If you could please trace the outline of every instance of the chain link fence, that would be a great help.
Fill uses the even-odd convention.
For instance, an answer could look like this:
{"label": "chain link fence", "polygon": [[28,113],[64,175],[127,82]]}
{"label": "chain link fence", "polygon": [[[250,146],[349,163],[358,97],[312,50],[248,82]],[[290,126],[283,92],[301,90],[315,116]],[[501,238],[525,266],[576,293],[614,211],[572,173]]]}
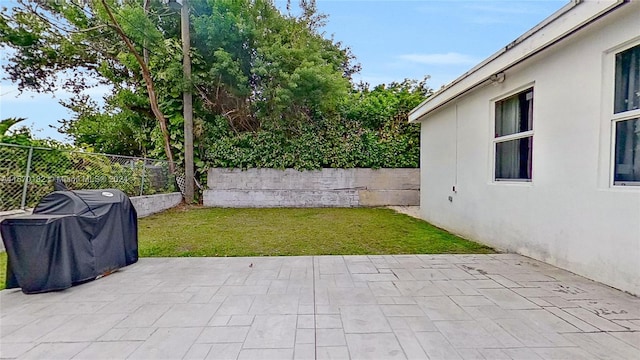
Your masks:
{"label": "chain link fence", "polygon": [[169,161],[104,154],[36,147],[32,147],[0,143],[0,211],[30,208],[35,206],[42,197],[53,190],[53,181],[60,180],[71,190],[114,188],[121,190],[130,196],[146,195],[178,191],[175,178],[169,171]]}

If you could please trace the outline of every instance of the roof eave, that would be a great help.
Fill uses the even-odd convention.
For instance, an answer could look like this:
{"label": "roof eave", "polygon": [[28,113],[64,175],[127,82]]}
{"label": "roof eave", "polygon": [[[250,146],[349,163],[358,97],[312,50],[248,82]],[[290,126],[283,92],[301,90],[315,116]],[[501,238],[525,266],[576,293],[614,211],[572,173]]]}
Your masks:
{"label": "roof eave", "polygon": [[492,76],[502,73],[510,68],[545,49],[553,45],[582,28],[587,24],[609,12],[629,0],[620,0],[599,2],[579,0],[573,0],[537,25],[450,83],[443,87],[409,112],[408,117],[409,122],[419,122],[427,115],[481,85],[491,81]]}

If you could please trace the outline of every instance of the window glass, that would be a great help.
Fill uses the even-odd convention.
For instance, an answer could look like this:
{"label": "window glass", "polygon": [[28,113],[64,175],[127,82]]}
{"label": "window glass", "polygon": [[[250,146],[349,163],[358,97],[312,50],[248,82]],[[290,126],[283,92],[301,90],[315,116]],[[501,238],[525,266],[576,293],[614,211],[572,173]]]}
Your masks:
{"label": "window glass", "polygon": [[614,185],[640,185],[640,118],[637,118],[628,120],[616,122],[615,127],[616,140],[615,149]]}
{"label": "window glass", "polygon": [[533,89],[529,89],[525,91],[501,101],[496,102],[495,137],[499,137],[532,130],[533,96]]}
{"label": "window glass", "polygon": [[523,138],[496,143],[496,161],[495,176],[496,180],[530,180],[532,177],[532,137],[528,136]]}
{"label": "window glass", "polygon": [[640,45],[639,45],[617,54],[616,53],[615,64],[615,85],[614,108],[614,113],[618,113],[640,109]]}
{"label": "window glass", "polygon": [[495,103],[495,176],[495,180],[528,181],[532,180],[532,161],[533,125],[533,87]]}

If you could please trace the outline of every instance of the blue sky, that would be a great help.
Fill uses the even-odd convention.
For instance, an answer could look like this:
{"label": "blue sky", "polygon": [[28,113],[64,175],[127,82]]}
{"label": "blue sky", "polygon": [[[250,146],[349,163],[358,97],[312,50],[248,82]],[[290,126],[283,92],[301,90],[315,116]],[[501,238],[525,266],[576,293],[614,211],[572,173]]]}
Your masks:
{"label": "blue sky", "polygon": [[[450,0],[415,0],[411,1],[391,0],[317,0],[319,11],[329,15],[325,33],[327,37],[332,36],[337,40],[350,47],[362,66],[362,71],[354,78],[374,85],[402,80],[406,78],[421,79],[426,75],[430,75],[429,86],[436,89],[451,81],[525,32],[565,5],[569,0],[504,0],[500,1],[478,0],[472,1]],[[19,96],[15,86],[3,79],[0,83],[0,118],[15,117],[27,117],[25,124],[33,129],[37,137],[64,140],[63,136],[49,126],[56,126],[59,119],[67,118],[71,115],[57,102],[70,95],[61,92],[55,95],[24,93]],[[91,90],[91,95],[99,99],[102,95],[100,89]],[[285,0],[276,0],[276,5],[284,8]],[[7,61],[2,57],[3,64]]]}

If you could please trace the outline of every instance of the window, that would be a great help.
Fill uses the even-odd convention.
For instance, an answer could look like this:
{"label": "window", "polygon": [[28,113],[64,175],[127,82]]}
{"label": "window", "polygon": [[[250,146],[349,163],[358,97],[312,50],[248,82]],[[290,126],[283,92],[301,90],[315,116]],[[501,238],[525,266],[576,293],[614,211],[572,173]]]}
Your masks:
{"label": "window", "polygon": [[616,54],[615,59],[614,117],[614,166],[613,185],[640,185],[640,65],[640,44]]}
{"label": "window", "polygon": [[495,181],[531,181],[532,177],[533,111],[533,88],[531,88],[495,103]]}
{"label": "window", "polygon": [[614,185],[640,185],[640,118],[625,120],[616,122],[615,131],[615,162]]}
{"label": "window", "polygon": [[640,109],[640,45],[617,54],[616,55],[615,90],[615,97],[614,114]]}

